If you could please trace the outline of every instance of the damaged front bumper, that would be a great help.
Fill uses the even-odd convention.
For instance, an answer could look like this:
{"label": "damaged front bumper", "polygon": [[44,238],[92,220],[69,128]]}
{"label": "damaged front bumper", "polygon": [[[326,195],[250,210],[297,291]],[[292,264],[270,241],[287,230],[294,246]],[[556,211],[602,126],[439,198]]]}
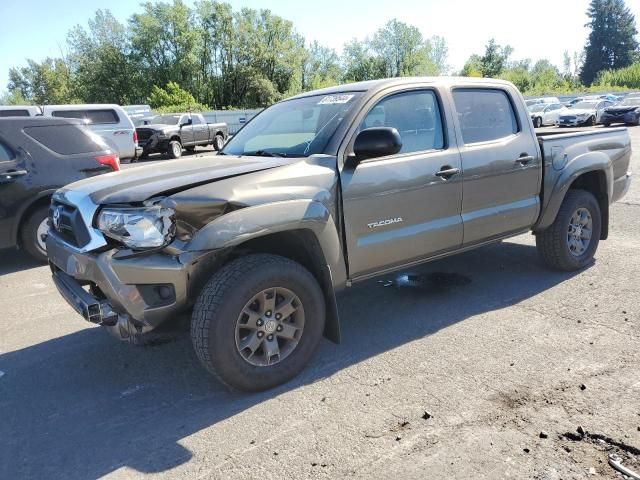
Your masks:
{"label": "damaged front bumper", "polygon": [[106,327],[120,339],[132,339],[133,335],[147,333],[168,321],[175,319],[191,306],[189,293],[202,281],[201,266],[207,263],[201,260],[211,256],[189,252],[173,256],[158,252],[132,256],[121,256],[122,251],[115,248],[97,253],[93,252],[82,252],[69,245],[51,232],[47,238],[46,246],[54,282],[60,293],[75,310],[89,322]]}

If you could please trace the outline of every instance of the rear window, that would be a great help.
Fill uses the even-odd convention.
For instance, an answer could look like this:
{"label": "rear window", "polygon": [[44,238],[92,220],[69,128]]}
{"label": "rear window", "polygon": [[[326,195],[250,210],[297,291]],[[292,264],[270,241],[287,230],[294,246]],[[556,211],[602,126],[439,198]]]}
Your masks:
{"label": "rear window", "polygon": [[119,122],[119,118],[114,110],[110,109],[105,109],[101,110],[65,110],[52,112],[52,116],[56,117],[88,120],[92,124],[116,124]]}
{"label": "rear window", "polygon": [[15,117],[13,116],[22,117],[26,117],[30,116],[29,111],[24,109],[14,109],[10,110],[0,110],[0,117]]}
{"label": "rear window", "polygon": [[61,155],[70,155],[96,152],[104,150],[104,147],[96,143],[89,135],[83,126],[79,125],[50,125],[48,126],[41,126],[25,127],[24,132],[30,137],[52,151]]}
{"label": "rear window", "polygon": [[467,144],[497,140],[518,133],[518,126],[512,105],[505,91],[497,89],[454,89],[453,94],[455,106],[459,120],[464,143]]}

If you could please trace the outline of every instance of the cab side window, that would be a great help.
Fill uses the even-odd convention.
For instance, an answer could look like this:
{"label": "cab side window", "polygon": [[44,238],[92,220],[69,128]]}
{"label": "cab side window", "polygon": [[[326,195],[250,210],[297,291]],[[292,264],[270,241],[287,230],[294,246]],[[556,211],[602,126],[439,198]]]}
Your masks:
{"label": "cab side window", "polygon": [[515,134],[519,131],[513,107],[505,91],[498,89],[473,89],[461,88],[453,90],[453,97],[464,143],[468,144],[498,140]]}
{"label": "cab side window", "polygon": [[359,130],[376,127],[394,127],[399,133],[402,140],[402,147],[399,154],[442,149],[444,148],[444,139],[440,109],[434,92],[429,90],[394,94],[381,100],[372,108],[359,126]]}
{"label": "cab side window", "polygon": [[0,142],[0,162],[4,162],[12,160],[16,157],[15,156],[12,151],[9,147]]}

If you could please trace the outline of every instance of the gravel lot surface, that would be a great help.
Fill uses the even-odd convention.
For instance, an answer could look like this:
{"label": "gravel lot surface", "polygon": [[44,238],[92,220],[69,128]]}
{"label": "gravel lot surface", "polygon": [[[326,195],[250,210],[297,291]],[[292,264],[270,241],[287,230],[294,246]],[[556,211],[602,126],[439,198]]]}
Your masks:
{"label": "gravel lot surface", "polygon": [[[611,208],[610,239],[600,244],[595,264],[576,275],[545,271],[537,257],[530,234],[351,288],[340,300],[343,335],[342,346],[325,341],[311,365],[293,382],[264,394],[231,394],[208,376],[199,364],[186,337],[161,346],[137,347],[116,341],[99,328],[91,328],[59,297],[47,271],[16,251],[0,252],[0,478],[92,479],[97,477],[130,478],[153,475],[171,478],[270,479],[334,478],[461,479],[535,478],[544,479],[620,478],[608,464],[608,453],[618,452],[624,465],[640,472],[640,309],[640,180],[636,178],[627,196]],[[635,152],[632,169],[640,172],[640,128],[631,128]],[[421,275],[419,283],[405,281],[403,274]]]}

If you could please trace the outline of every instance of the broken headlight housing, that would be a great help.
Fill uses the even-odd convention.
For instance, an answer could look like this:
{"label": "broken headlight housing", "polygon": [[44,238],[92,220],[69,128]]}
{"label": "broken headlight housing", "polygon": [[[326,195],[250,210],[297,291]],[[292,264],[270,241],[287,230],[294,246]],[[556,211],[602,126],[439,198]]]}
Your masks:
{"label": "broken headlight housing", "polygon": [[176,229],[175,214],[174,210],[154,202],[141,207],[107,207],[102,209],[97,218],[97,228],[106,236],[121,243],[130,248],[136,250],[155,248],[160,248],[170,243],[174,238]]}

